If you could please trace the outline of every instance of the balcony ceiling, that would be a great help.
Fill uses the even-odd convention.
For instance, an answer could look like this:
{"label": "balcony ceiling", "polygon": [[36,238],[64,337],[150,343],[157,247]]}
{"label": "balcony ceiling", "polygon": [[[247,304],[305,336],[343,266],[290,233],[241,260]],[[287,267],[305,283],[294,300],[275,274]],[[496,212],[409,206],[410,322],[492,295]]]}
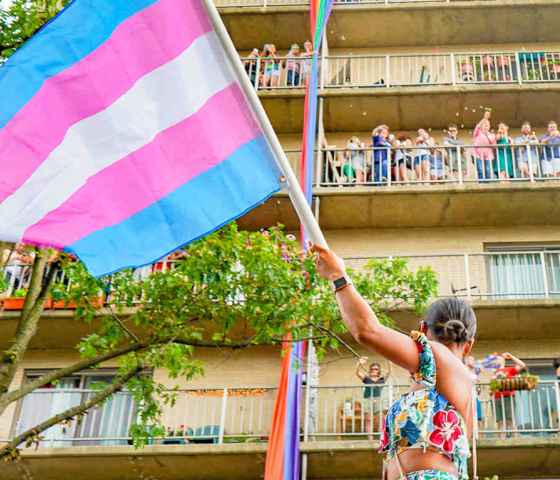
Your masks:
{"label": "balcony ceiling", "polygon": [[[422,128],[444,129],[450,121],[464,125],[464,129],[473,128],[481,117],[480,106],[492,106],[494,122],[503,121],[516,128],[527,119],[534,125],[545,125],[549,120],[557,118],[560,101],[560,83],[550,83],[521,85],[513,84],[489,85],[370,88],[357,88],[325,89],[321,95],[325,97],[324,126],[326,131],[340,131],[355,132],[368,131],[382,123],[388,124],[392,130],[414,130]],[[264,91],[259,95],[277,133],[301,133],[303,120],[303,90],[283,90]]]}
{"label": "balcony ceiling", "polygon": [[[23,470],[31,478],[46,480],[57,480],[75,478],[82,480],[136,480],[140,478],[156,478],[160,480],[220,480],[225,478],[239,480],[262,478],[267,445],[246,443],[223,445],[149,446],[136,451],[133,447],[79,447],[37,450],[27,449],[21,459],[26,468],[12,464],[1,466],[3,480],[21,480]],[[482,478],[500,472],[500,478],[556,478],[560,473],[560,443],[556,434],[549,437],[531,437],[515,439],[479,441],[479,472]],[[375,454],[377,443],[360,440],[307,442],[301,445],[301,451],[308,454],[308,479],[341,479],[378,478],[381,474],[381,457]]]}
{"label": "balcony ceiling", "polygon": [[[485,185],[467,184],[460,186],[432,185],[381,187],[334,187],[317,189],[316,193],[320,199],[319,221],[323,229],[434,227],[539,225],[560,225],[560,183],[552,181],[532,184],[528,182]],[[243,228],[256,229],[281,223],[289,230],[297,230],[300,225],[286,193],[274,197],[242,218],[240,223]]]}
{"label": "balcony ceiling", "polygon": [[[560,15],[560,0],[482,0],[478,1],[454,1],[448,4],[442,2],[387,5],[348,5],[335,7],[328,28],[328,43],[330,48],[361,48],[365,47],[464,45],[488,43],[560,42],[558,19]],[[262,7],[221,8],[222,17],[238,49],[248,50],[273,41],[279,49],[287,49],[292,42],[303,43],[309,36],[308,6]]]}

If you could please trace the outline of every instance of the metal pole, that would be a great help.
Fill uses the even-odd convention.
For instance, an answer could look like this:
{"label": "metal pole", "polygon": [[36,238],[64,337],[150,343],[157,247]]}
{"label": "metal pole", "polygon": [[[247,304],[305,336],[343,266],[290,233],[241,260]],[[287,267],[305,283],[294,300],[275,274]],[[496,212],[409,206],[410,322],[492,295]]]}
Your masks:
{"label": "metal pole", "polygon": [[455,56],[452,52],[450,55],[451,67],[451,71],[452,85],[455,86],[456,84],[456,69]]}
{"label": "metal pole", "polygon": [[327,243],[310,207],[307,202],[296,177],[266,113],[245,71],[230,37],[212,0],[203,0],[214,29],[226,52],[226,56],[238,79],[239,83],[261,126],[269,144],[275,156],[278,166],[283,173],[289,196],[300,220],[304,226],[308,236],[315,243],[327,246]]}
{"label": "metal pole", "polygon": [[468,254],[464,254],[464,259],[465,277],[466,281],[467,297],[470,301],[471,297],[470,278],[470,273],[469,256]]}
{"label": "metal pole", "polygon": [[527,144],[526,147],[527,151],[526,151],[528,163],[530,181],[533,182],[535,181],[534,177],[533,166],[532,155],[531,148],[530,144]]}
{"label": "metal pole", "polygon": [[218,443],[221,444],[223,443],[224,434],[225,430],[225,426],[227,406],[228,394],[228,389],[224,387],[223,392],[223,397],[221,409],[221,415],[219,429],[219,436]]}
{"label": "metal pole", "polygon": [[544,290],[544,294],[545,298],[549,298],[549,291],[547,275],[546,268],[546,262],[545,264],[546,259],[544,251],[541,251],[540,254],[541,263],[542,267],[543,282]]}
{"label": "metal pole", "polygon": [[555,392],[556,406],[556,410],[558,413],[558,428],[560,432],[560,382],[556,381],[554,385],[555,385]]}

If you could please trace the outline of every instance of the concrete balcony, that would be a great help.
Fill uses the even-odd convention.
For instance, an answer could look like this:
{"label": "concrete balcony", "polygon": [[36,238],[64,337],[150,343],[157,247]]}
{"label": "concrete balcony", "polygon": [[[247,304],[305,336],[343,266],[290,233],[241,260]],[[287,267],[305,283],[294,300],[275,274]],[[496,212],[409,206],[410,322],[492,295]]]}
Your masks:
{"label": "concrete balcony", "polygon": [[[510,341],[519,340],[560,339],[559,317],[560,311],[560,251],[534,251],[467,253],[432,255],[398,255],[407,260],[412,270],[422,267],[431,267],[436,273],[439,284],[438,297],[460,296],[471,301],[479,319],[478,338],[489,342],[497,340]],[[72,348],[97,325],[94,320],[93,326],[82,322],[76,322],[72,308],[46,309],[41,318],[41,327],[31,343],[30,349],[59,349]],[[1,333],[0,348],[5,347],[15,332],[20,312],[15,310],[0,312]],[[418,318],[412,311],[400,308],[391,309],[391,316],[402,329],[411,330],[417,328]],[[357,270],[368,261],[369,257],[346,257],[347,264]],[[25,276],[16,283],[25,286]]]}
{"label": "concrete balcony", "polygon": [[[171,431],[166,438],[153,439],[147,447],[137,450],[129,447],[126,432],[131,421],[133,405],[125,392],[117,395],[102,407],[91,413],[81,426],[71,425],[64,431],[56,428],[45,434],[45,439],[36,451],[26,450],[21,458],[29,475],[46,480],[65,478],[75,475],[84,480],[102,478],[106,480],[146,478],[152,476],[159,479],[253,479],[262,477],[275,389],[248,386],[244,389],[186,390],[179,393],[177,404],[164,412],[164,423]],[[379,435],[379,419],[391,400],[407,390],[407,386],[389,385],[383,387],[378,402],[363,401],[363,386],[315,386],[317,398],[316,420],[303,435],[302,452],[308,456],[307,479],[368,478],[380,475],[381,457],[374,455]],[[507,429],[500,429],[496,421],[496,404],[504,399],[496,400],[485,383],[481,385],[479,394],[483,416],[479,422],[479,466],[481,475],[499,474],[501,478],[514,477],[521,478],[553,476],[560,474],[558,410],[560,406],[558,382],[541,382],[535,390],[506,399],[515,415],[513,425]],[[17,424],[38,419],[43,411],[60,396],[69,397],[78,404],[88,391],[51,391],[33,393],[21,411]],[[4,465],[2,478],[8,480],[21,478],[21,465]]]}
{"label": "concrete balcony", "polygon": [[[560,99],[560,51],[536,52],[517,51],[513,52],[480,52],[437,54],[330,56],[322,60],[320,73],[322,85],[319,95],[325,99],[323,122],[326,131],[363,131],[383,123],[390,125],[392,129],[411,130],[428,125],[434,128],[445,128],[450,120],[471,129],[481,117],[480,107],[492,107],[495,117],[511,125],[520,125],[525,119],[536,125],[544,125],[557,114],[555,107]],[[278,83],[272,86],[259,82],[257,73],[265,67],[266,60],[244,60],[245,65],[277,132],[282,134],[302,131],[304,86],[303,74],[294,81],[284,67],[284,59],[279,57],[280,75]],[[305,60],[301,60],[301,69],[305,69]]]}
{"label": "concrete balcony", "polygon": [[[554,42],[560,40],[556,19],[560,14],[560,3],[556,0],[535,0],[411,1],[357,0],[336,2],[327,30],[327,39],[330,48],[354,47],[427,46],[487,43]],[[295,41],[301,42],[309,36],[308,2],[300,0],[217,0],[223,19],[236,45],[240,50],[251,49],[273,41],[278,47],[287,48]],[[368,28],[362,28],[366,18]]]}

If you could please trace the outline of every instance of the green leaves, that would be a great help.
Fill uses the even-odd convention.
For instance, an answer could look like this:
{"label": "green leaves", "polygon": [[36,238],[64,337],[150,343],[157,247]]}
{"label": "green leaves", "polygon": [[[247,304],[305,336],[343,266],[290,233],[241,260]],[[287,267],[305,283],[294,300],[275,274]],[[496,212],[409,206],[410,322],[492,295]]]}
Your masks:
{"label": "green leaves", "polygon": [[[222,348],[280,343],[288,335],[295,340],[312,336],[320,359],[328,350],[341,348],[335,335],[346,334],[330,284],[317,276],[313,257],[302,254],[298,242],[279,228],[258,232],[239,231],[234,223],[174,254],[168,267],[147,275],[128,270],[104,279],[93,279],[80,262],[66,256],[61,259],[62,271],[51,290],[53,299],[75,306],[76,321],[88,323],[91,333],[83,338],[77,347],[82,357],[93,358],[132,343],[141,342],[142,347],[118,359],[119,372],[140,368],[147,373],[130,381],[127,387],[136,400],[138,424],[131,431],[139,447],[163,430],[159,424],[162,408],[175,402],[172,379],[183,385],[196,376],[203,375],[203,366],[197,358],[197,344]],[[438,288],[435,273],[427,266],[411,271],[405,259],[371,259],[361,268],[350,272],[357,289],[367,299],[382,322],[391,326],[391,310],[408,307],[420,315]],[[104,308],[100,309],[99,298],[105,298]],[[151,375],[157,370],[167,375]],[[155,378],[167,378],[165,384]]]}
{"label": "green leaves", "polygon": [[68,0],[14,0],[7,9],[0,9],[0,64],[11,55],[26,41],[35,33],[50,19],[64,7]]}

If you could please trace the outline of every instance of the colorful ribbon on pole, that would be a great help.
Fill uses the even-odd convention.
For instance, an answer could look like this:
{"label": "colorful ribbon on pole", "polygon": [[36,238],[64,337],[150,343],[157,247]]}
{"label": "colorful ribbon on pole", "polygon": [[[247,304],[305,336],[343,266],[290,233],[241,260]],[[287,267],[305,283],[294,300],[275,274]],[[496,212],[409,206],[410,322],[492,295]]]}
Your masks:
{"label": "colorful ribbon on pole", "polygon": [[[265,468],[265,480],[300,480],[300,427],[302,391],[302,369],[306,350],[304,342],[284,343],[280,381],[274,408],[273,419]],[[325,28],[332,8],[333,0],[311,0],[310,19],[313,42],[313,53],[310,70],[307,72],[303,130],[300,181],[308,203],[312,204],[312,188],[314,172],[314,160],[313,156],[317,134],[317,123],[319,72],[319,53]],[[302,246],[306,247],[306,235],[302,224],[301,228]]]}

